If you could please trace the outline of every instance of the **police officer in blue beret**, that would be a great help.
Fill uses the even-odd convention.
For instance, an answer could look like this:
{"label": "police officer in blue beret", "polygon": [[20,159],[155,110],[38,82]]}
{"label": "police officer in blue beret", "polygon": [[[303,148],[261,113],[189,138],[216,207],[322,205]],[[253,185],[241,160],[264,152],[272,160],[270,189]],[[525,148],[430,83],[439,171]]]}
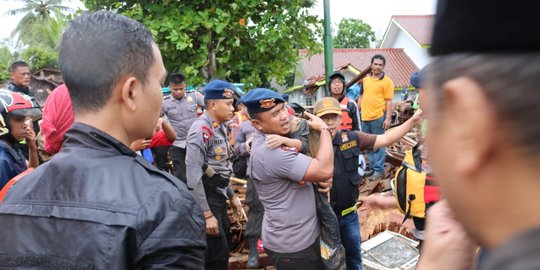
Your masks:
{"label": "police officer in blue beret", "polygon": [[330,188],[333,171],[333,152],[330,133],[326,124],[319,118],[309,113],[305,113],[310,119],[309,124],[314,129],[320,131],[320,144],[316,157],[312,158],[300,153],[294,148],[283,146],[270,149],[265,142],[267,135],[274,134],[286,136],[290,133],[291,127],[288,113],[282,96],[271,90],[259,88],[250,91],[242,100],[246,107],[256,130],[252,144],[247,174],[251,176],[253,183],[265,210],[262,227],[262,237],[265,250],[273,260],[278,269],[325,269],[321,259],[319,243],[320,228],[315,205],[315,192],[311,183],[317,183],[325,188]]}
{"label": "police officer in blue beret", "polygon": [[215,80],[204,86],[205,104],[206,112],[195,121],[188,132],[186,147],[186,164],[187,184],[192,190],[193,194],[203,209],[206,222],[207,246],[205,261],[205,269],[220,269],[224,270],[228,269],[229,245],[231,241],[229,220],[227,214],[226,199],[230,201],[237,215],[243,211],[241,205],[229,183],[232,172],[232,162],[233,150],[228,140],[228,133],[225,123],[233,118],[233,87],[230,83],[220,80]]}

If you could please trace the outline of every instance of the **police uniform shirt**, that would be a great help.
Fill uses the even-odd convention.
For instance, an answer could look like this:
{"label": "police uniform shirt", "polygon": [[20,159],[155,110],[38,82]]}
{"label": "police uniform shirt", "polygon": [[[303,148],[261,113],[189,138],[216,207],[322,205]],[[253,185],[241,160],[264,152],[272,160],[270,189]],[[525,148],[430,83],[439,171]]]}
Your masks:
{"label": "police uniform shirt", "polygon": [[239,131],[235,135],[234,141],[234,145],[235,153],[241,155],[248,156],[249,154],[246,149],[246,142],[248,139],[256,130],[253,126],[250,120],[245,120],[240,124]]}
{"label": "police uniform shirt", "polygon": [[[189,130],[187,137],[186,148],[186,167],[187,185],[192,189],[195,197],[203,208],[203,211],[209,210],[202,180],[203,174],[203,166],[206,164],[214,169],[216,173],[227,179],[232,175],[232,164],[230,160],[233,154],[233,151],[228,141],[227,129],[225,124],[219,124],[215,121],[206,113],[198,118],[193,124]],[[230,198],[234,193],[230,185],[227,189],[219,191]]]}
{"label": "police uniform shirt", "polygon": [[301,182],[312,160],[311,158],[296,151],[296,149],[283,146],[270,150],[265,142],[266,135],[256,130],[252,144],[251,156],[248,165],[248,173],[252,178],[260,199],[264,207],[265,211],[262,227],[262,237],[265,247],[275,252],[286,253],[296,252],[308,248],[319,236],[320,232],[315,205],[315,195],[311,182]]}
{"label": "police uniform shirt", "polygon": [[188,131],[197,118],[197,106],[204,107],[204,97],[196,92],[186,92],[184,97],[180,99],[176,99],[171,95],[164,99],[161,115],[166,115],[169,122],[177,134],[177,138],[172,145],[184,149],[186,146],[186,140]]}

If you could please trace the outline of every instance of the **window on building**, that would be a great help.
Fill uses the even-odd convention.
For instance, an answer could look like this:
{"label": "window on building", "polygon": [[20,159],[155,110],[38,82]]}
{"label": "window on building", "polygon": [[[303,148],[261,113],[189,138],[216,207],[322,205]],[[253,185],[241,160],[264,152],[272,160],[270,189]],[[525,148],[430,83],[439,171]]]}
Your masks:
{"label": "window on building", "polygon": [[313,95],[305,95],[305,105],[308,106],[313,106],[315,102],[315,96]]}

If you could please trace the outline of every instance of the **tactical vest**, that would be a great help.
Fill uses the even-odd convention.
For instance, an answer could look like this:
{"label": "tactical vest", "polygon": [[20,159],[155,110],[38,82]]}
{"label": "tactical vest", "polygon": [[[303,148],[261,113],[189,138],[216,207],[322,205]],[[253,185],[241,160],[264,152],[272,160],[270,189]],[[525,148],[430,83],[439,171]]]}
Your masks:
{"label": "tactical vest", "polygon": [[344,97],[340,103],[340,105],[342,112],[342,117],[341,124],[339,128],[341,130],[352,130],[353,125],[353,121],[350,115],[350,112],[348,108],[349,100],[348,96]]}
{"label": "tactical vest", "polygon": [[342,216],[342,211],[352,207],[356,204],[359,193],[359,185],[363,179],[358,172],[358,158],[360,154],[359,143],[359,135],[354,131],[338,131],[333,141],[334,155],[334,171],[333,184],[331,190],[331,205],[338,218]]}

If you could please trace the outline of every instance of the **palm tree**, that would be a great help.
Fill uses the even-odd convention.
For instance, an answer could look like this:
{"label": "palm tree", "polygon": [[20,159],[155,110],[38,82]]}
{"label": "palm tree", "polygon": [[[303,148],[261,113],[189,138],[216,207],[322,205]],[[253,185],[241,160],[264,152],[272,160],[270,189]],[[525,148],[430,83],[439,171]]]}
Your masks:
{"label": "palm tree", "polygon": [[62,34],[64,29],[68,22],[67,18],[63,17],[58,17],[55,19],[49,19],[46,24],[44,23],[34,23],[30,25],[23,35],[20,36],[25,45],[39,47],[53,51],[57,51],[60,43]]}
{"label": "palm tree", "polygon": [[58,18],[62,18],[65,16],[62,12],[69,12],[73,9],[62,5],[63,0],[22,0],[24,3],[24,7],[7,11],[6,14],[11,15],[25,14],[12,33],[12,36],[19,34],[19,39],[23,41],[29,37],[25,33],[33,27],[32,25],[36,23],[48,25],[52,17]]}

